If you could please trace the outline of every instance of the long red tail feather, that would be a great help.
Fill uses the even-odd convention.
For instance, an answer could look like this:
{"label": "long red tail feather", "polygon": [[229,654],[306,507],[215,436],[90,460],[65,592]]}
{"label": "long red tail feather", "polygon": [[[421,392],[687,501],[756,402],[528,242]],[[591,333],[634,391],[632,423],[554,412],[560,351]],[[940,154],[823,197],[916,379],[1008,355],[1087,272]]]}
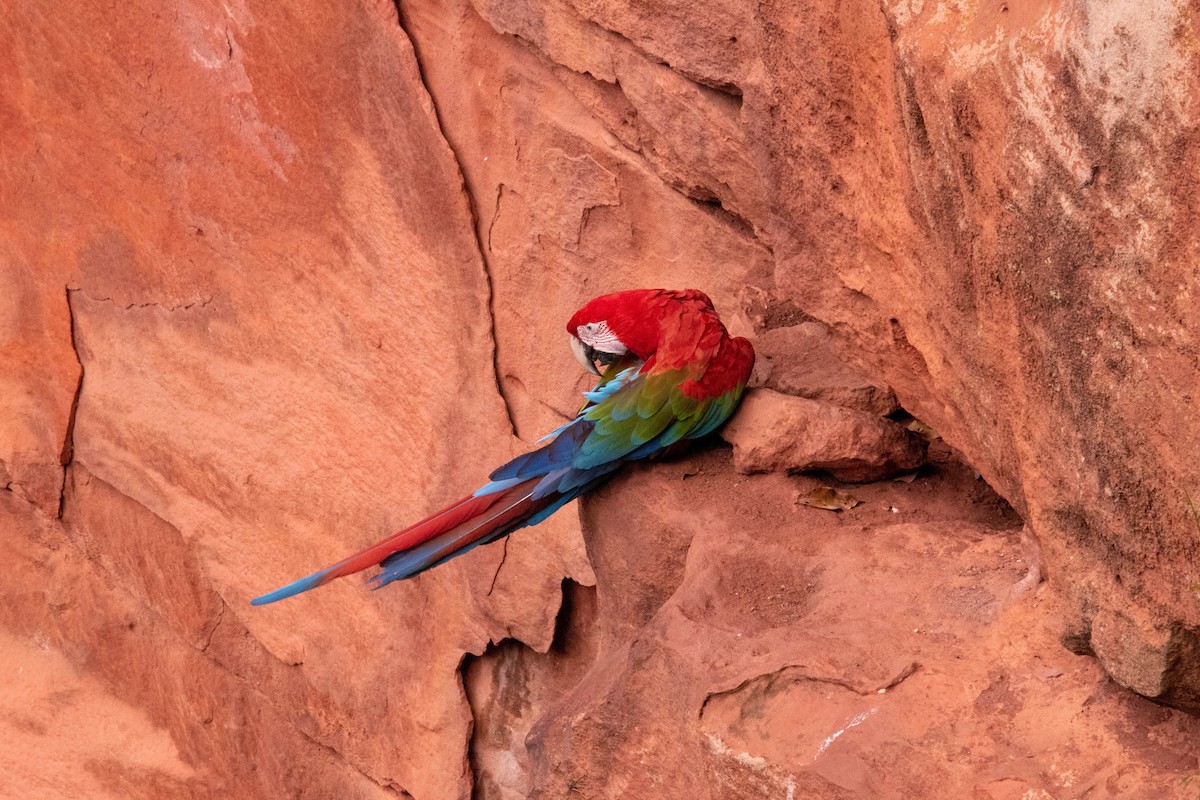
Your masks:
{"label": "long red tail feather", "polygon": [[[263,605],[287,598],[380,563],[392,556],[403,553],[439,537],[439,545],[431,554],[437,557],[429,563],[437,563],[457,551],[470,546],[494,531],[507,526],[532,512],[528,496],[539,479],[533,478],[503,491],[480,496],[470,495],[416,523],[362,550],[327,568],[252,600],[252,605]],[[484,516],[498,504],[502,509],[490,519]]]}

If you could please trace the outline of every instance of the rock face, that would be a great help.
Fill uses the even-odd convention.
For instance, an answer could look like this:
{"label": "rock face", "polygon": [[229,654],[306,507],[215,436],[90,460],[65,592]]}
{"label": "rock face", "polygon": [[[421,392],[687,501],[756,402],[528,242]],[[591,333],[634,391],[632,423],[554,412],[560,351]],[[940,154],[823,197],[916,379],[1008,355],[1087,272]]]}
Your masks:
{"label": "rock face", "polygon": [[[1,25],[0,164],[0,500],[6,580],[0,588],[0,697],[0,795],[152,797],[566,797],[1184,797],[1199,769],[1196,718],[1135,696],[1200,710],[1200,523],[1188,503],[1199,496],[1196,194],[1200,76],[1195,10],[1179,4],[690,3],[563,0],[319,3],[210,2],[57,5],[19,2]],[[878,419],[902,406],[935,429],[971,466],[935,442],[933,471],[912,483],[856,487],[862,506],[841,514],[794,506],[810,477],[737,474],[723,449],[631,471],[575,511],[376,595],[347,583],[261,610],[246,601],[473,489],[491,468],[573,414],[586,381],[565,351],[563,320],[592,295],[637,285],[705,288],[736,333],[753,337],[762,357],[755,381],[823,419]],[[744,436],[769,439],[771,414],[738,421]]]}
{"label": "rock face", "polygon": [[755,341],[756,352],[760,360],[763,386],[778,392],[819,401],[825,404],[863,411],[877,417],[887,416],[901,409],[891,389],[876,385],[863,375],[844,364],[837,354],[831,333],[825,325],[812,320],[783,327],[771,327],[775,320],[755,315],[750,311],[757,333]]}
{"label": "rock face", "polygon": [[741,473],[827,470],[841,481],[862,482],[884,479],[905,471],[915,470],[925,462],[927,442],[893,421],[853,409],[831,405],[762,389],[747,393],[737,416],[722,429],[721,436],[733,445],[733,465]]}

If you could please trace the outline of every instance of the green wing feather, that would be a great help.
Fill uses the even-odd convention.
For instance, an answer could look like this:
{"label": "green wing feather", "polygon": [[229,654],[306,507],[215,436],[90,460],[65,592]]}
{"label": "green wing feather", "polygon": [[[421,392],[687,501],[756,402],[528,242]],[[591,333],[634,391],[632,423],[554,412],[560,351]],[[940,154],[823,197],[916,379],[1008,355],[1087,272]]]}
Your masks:
{"label": "green wing feather", "polygon": [[744,389],[742,382],[722,395],[709,399],[694,398],[684,393],[680,387],[690,377],[687,369],[653,370],[635,376],[619,389],[582,410],[582,417],[595,424],[572,462],[577,469],[587,469],[624,458],[643,458],[686,438],[698,438],[713,431],[730,416]]}

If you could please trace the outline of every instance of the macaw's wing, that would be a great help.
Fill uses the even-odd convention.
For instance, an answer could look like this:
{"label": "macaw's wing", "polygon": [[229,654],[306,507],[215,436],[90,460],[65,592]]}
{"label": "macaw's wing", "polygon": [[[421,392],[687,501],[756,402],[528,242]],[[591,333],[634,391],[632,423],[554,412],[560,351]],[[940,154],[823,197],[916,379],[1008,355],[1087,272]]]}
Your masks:
{"label": "macaw's wing", "polygon": [[637,375],[581,413],[581,418],[594,424],[574,461],[575,468],[586,469],[611,460],[625,461],[648,457],[684,439],[695,439],[711,433],[729,418],[741,397],[753,366],[753,349],[747,340],[739,338],[730,339],[720,327],[711,338],[703,335],[690,366],[662,367],[647,364]]}
{"label": "macaw's wing", "polygon": [[593,423],[585,419],[584,414],[590,406],[586,406],[575,419],[550,434],[554,439],[542,447],[513,459],[490,474],[490,482],[476,491],[474,496],[481,497],[504,491],[532,479],[538,481],[530,497],[535,501],[552,496],[554,501],[541,512],[533,516],[526,524],[533,525],[543,520],[567,502],[601,481],[620,466],[623,461],[617,460],[597,464],[581,469],[574,464],[580,451],[594,427]]}
{"label": "macaw's wing", "polygon": [[720,395],[705,397],[689,392],[697,386],[685,369],[645,372],[612,395],[584,411],[580,416],[594,426],[581,446],[575,461],[575,467],[586,468],[612,460],[625,461],[648,457],[682,440],[699,438],[715,430],[731,415],[741,395],[745,384],[738,384]]}
{"label": "macaw's wing", "polygon": [[718,427],[733,411],[745,384],[739,384],[721,395],[708,398],[693,397],[684,390],[690,376],[686,369],[640,371],[629,367],[585,394],[588,404],[575,419],[556,432],[556,439],[543,447],[515,459],[490,474],[492,482],[478,491],[477,495],[500,491],[536,476],[541,478],[531,497],[535,499],[557,493],[556,508],[617,469],[623,462],[648,457],[683,439],[701,437]]}

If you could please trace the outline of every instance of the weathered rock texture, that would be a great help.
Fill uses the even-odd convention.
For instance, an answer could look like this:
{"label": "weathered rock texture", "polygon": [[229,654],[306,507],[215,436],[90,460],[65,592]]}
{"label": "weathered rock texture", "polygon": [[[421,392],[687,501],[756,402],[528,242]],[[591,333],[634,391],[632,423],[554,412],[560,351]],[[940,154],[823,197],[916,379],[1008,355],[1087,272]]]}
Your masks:
{"label": "weathered rock texture", "polygon": [[748,391],[737,415],[721,432],[722,437],[733,445],[733,463],[736,470],[742,473],[827,470],[841,480],[856,482],[880,480],[902,472],[915,470],[925,462],[927,441],[893,421],[853,409],[826,404],[800,397],[792,397],[765,389]]}
{"label": "weathered rock texture", "polygon": [[811,320],[778,328],[777,321],[765,316],[754,315],[752,305],[747,308],[758,332],[755,341],[761,385],[781,393],[807,398],[831,405],[867,412],[876,417],[887,416],[901,409],[892,390],[877,385],[863,375],[844,364],[837,354],[831,332],[825,325]]}
{"label": "weathered rock texture", "polygon": [[[12,3],[0,28],[0,364],[1,668],[0,795],[152,797],[519,797],[1184,797],[1195,792],[1197,721],[1119,687],[1193,710],[1200,708],[1200,532],[1186,498],[1199,496],[1196,185],[1200,52],[1197,9],[1178,3],[711,3],[569,0],[319,3],[52,4]],[[562,320],[587,297],[632,285],[696,286],[709,292],[736,332],[755,337],[765,357],[756,380],[772,389],[878,416],[903,405],[961,452],[1021,519],[945,452],[931,477],[853,489],[865,505],[841,515],[793,506],[808,478],[736,475],[724,450],[634,471],[575,512],[376,595],[348,581],[275,607],[250,609],[248,597],[315,568],[476,486],[488,469],[575,412],[585,380],[565,352]],[[1022,579],[1037,558],[1049,584],[1021,594]]]}

